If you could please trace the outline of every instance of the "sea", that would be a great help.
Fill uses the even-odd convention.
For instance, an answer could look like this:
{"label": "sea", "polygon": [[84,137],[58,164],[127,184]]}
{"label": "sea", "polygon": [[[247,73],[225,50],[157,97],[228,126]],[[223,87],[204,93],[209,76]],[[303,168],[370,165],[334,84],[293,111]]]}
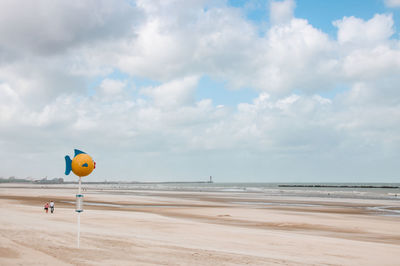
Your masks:
{"label": "sea", "polygon": [[172,183],[129,183],[107,184],[96,184],[97,188],[125,190],[144,190],[167,191],[207,192],[226,192],[249,193],[261,193],[267,196],[304,197],[339,198],[372,199],[381,199],[400,200],[400,183],[205,183],[186,182],[178,183]]}
{"label": "sea", "polygon": [[[244,205],[255,205],[259,207],[266,208],[272,207],[277,205],[282,206],[291,206],[318,207],[318,201],[343,202],[351,202],[352,200],[363,204],[363,208],[377,215],[400,217],[400,183],[222,183],[188,182],[177,183],[171,182],[163,183],[85,183],[83,185],[85,194],[85,189],[92,190],[92,193],[111,193],[115,190],[118,195],[122,191],[127,194],[146,195],[155,191],[174,192],[203,193],[218,193],[218,197],[226,193],[227,197],[236,199],[232,203]],[[156,205],[152,206],[146,205],[146,207],[180,207],[178,206],[160,206]],[[107,206],[103,203],[84,203],[88,205],[102,205]],[[114,207],[119,207],[123,208],[127,206],[113,204]],[[71,186],[76,186],[76,184],[68,184]],[[129,207],[142,207],[133,205]],[[292,196],[294,201],[289,200]],[[253,200],[245,201],[250,198]]]}

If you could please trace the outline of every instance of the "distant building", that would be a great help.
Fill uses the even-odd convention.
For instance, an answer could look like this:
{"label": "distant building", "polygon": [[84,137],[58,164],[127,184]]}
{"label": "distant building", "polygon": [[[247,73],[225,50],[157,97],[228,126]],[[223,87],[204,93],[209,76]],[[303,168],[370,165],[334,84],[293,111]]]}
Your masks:
{"label": "distant building", "polygon": [[54,178],[50,180],[46,179],[48,178],[46,177],[40,180],[35,180],[34,183],[45,184],[60,184],[64,183],[64,179],[62,178]]}

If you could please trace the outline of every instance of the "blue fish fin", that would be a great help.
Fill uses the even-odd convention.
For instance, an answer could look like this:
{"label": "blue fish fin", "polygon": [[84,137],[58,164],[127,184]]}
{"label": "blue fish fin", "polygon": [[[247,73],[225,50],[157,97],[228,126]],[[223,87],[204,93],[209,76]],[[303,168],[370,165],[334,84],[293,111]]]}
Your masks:
{"label": "blue fish fin", "polygon": [[72,163],[72,161],[68,155],[66,156],[65,157],[66,166],[65,175],[69,175],[72,169],[71,165]]}
{"label": "blue fish fin", "polygon": [[76,149],[74,150],[75,154],[74,157],[75,157],[80,154],[87,154],[84,152]]}

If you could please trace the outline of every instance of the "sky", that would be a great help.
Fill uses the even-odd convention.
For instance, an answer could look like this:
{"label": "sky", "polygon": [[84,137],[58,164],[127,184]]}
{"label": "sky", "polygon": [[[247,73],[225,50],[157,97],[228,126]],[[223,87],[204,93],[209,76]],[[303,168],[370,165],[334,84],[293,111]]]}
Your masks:
{"label": "sky", "polygon": [[287,0],[283,1],[195,0],[124,1],[90,0],[40,0],[36,1],[0,0],[0,177],[36,178],[61,178],[70,181],[78,179],[74,175],[65,176],[64,155],[72,155],[75,148],[90,154],[96,162],[96,169],[85,181],[189,181],[206,180],[211,174],[216,182],[400,182],[400,0],[339,0],[335,1]]}

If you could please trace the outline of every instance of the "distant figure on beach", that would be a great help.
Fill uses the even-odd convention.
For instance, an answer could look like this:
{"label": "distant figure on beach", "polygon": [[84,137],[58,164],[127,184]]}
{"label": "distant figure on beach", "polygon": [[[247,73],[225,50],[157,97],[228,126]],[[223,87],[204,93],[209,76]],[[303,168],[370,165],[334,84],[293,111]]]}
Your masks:
{"label": "distant figure on beach", "polygon": [[45,205],[44,204],[44,209],[47,214],[48,212],[49,204],[47,201]]}
{"label": "distant figure on beach", "polygon": [[51,213],[55,212],[54,211],[54,207],[55,207],[54,201],[51,201],[50,204]]}

